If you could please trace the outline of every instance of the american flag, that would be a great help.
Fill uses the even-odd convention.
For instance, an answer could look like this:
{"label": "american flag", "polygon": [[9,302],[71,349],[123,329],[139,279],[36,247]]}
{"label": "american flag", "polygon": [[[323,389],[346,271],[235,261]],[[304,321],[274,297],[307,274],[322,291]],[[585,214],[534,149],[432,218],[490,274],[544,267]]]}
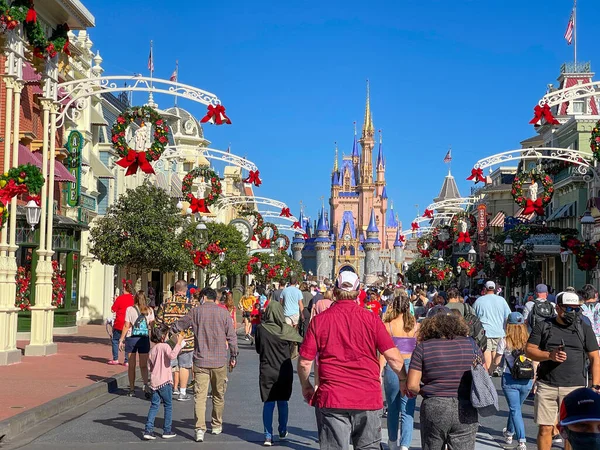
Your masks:
{"label": "american flag", "polygon": [[150,72],[154,72],[153,52],[152,48],[152,44],[151,44],[149,56],[148,61],[148,69]]}
{"label": "american flag", "polygon": [[567,28],[565,32],[564,37],[568,44],[569,45],[571,45],[573,41],[574,29],[574,16],[573,11],[572,11],[568,24]]}
{"label": "american flag", "polygon": [[170,81],[177,81],[177,69],[175,69],[170,77]]}
{"label": "american flag", "polygon": [[450,148],[447,153],[443,161],[445,163],[450,163],[452,160],[451,152],[451,148]]}

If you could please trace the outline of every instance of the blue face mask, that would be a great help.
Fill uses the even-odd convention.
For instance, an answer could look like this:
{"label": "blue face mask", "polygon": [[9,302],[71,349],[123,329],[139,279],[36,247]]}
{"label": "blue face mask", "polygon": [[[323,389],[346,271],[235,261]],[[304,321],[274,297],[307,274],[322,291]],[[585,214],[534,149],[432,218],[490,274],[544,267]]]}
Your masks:
{"label": "blue face mask", "polygon": [[600,433],[594,433],[576,432],[567,429],[568,440],[571,445],[573,450],[587,450],[596,449],[600,448]]}

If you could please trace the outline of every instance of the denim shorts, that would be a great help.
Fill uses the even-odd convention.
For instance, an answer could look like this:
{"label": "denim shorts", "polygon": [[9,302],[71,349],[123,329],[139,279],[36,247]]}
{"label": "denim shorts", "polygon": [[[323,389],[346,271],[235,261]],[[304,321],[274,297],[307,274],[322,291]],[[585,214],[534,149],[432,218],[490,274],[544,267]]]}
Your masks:
{"label": "denim shorts", "polygon": [[187,352],[180,352],[176,359],[171,360],[171,367],[174,372],[178,372],[180,368],[189,369],[193,368],[193,351],[189,351]]}
{"label": "denim shorts", "polygon": [[134,337],[127,337],[125,340],[125,353],[130,354],[128,353],[133,353],[148,354],[150,350],[150,341],[148,336],[136,336]]}

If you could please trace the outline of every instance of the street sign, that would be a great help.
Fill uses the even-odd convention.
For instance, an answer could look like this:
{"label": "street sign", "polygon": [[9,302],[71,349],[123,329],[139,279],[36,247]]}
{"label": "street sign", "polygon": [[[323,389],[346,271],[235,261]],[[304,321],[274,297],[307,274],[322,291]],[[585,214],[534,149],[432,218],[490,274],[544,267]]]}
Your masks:
{"label": "street sign", "polygon": [[65,146],[68,152],[67,165],[69,172],[73,175],[76,180],[75,184],[72,182],[68,184],[67,199],[67,204],[72,207],[78,206],[79,202],[81,187],[81,153],[83,146],[83,135],[78,131],[72,130],[69,135]]}

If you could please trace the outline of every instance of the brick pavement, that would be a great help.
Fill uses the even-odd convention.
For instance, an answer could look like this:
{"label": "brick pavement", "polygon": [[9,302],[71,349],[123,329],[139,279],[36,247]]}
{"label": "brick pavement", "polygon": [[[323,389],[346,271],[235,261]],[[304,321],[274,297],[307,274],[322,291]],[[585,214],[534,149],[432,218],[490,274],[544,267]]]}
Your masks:
{"label": "brick pavement", "polygon": [[[64,336],[54,336],[54,340],[58,345],[58,354],[45,357],[22,357],[21,363],[0,367],[0,421],[105,379],[126,371],[126,367],[108,365],[107,361],[111,358],[111,350],[110,341],[104,325],[80,326],[76,335]],[[23,350],[29,341],[18,341],[17,346]]]}

